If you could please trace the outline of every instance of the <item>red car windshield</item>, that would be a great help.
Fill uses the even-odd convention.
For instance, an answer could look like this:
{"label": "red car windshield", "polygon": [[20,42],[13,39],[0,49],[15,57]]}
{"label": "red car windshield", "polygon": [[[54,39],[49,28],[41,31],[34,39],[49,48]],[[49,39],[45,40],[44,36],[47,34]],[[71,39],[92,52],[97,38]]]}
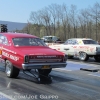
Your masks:
{"label": "red car windshield", "polygon": [[21,39],[19,36],[18,38],[14,38],[12,39],[15,46],[46,46],[46,45],[41,39],[37,38],[33,38],[27,37],[29,38],[25,37],[21,37]]}

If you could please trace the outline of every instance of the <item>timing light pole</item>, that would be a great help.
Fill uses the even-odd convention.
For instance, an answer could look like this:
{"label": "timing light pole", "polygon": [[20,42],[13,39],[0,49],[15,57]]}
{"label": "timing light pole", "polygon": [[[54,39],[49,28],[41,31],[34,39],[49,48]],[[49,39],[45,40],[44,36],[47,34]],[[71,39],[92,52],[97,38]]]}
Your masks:
{"label": "timing light pole", "polygon": [[0,32],[7,32],[8,31],[7,26],[7,24],[0,24]]}

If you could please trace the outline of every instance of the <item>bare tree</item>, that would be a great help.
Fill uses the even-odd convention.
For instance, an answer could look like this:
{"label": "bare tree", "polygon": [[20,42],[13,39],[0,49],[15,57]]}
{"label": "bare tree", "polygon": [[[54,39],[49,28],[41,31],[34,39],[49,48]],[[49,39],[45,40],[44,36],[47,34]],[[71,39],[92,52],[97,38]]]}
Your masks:
{"label": "bare tree", "polygon": [[33,29],[31,28],[33,30],[33,34],[34,33],[39,36],[40,36],[41,28],[42,24],[43,26],[43,21],[40,15],[41,13],[41,11],[37,11],[39,12],[31,12],[30,18],[31,22],[35,25],[33,25]]}
{"label": "bare tree", "polygon": [[90,37],[91,33],[89,33],[90,31],[90,27],[89,27],[91,19],[89,16],[88,11],[86,8],[85,10],[81,10],[80,15],[79,14],[78,19],[79,21],[82,34],[82,37]]}
{"label": "bare tree", "polygon": [[62,9],[61,18],[63,27],[63,31],[65,39],[66,40],[69,36],[69,30],[70,26],[69,28],[70,23],[69,23],[68,10],[67,6],[64,4],[62,5]]}
{"label": "bare tree", "polygon": [[87,9],[84,9],[79,12],[78,11],[76,6],[75,5],[71,5],[70,9],[64,4],[62,5],[52,4],[45,8],[36,12],[31,12],[30,18],[31,24],[28,24],[33,27],[26,27],[31,30],[30,32],[39,36],[46,35],[55,35],[61,37],[62,40],[66,40],[68,38],[76,37],[74,38],[81,37],[89,37],[98,40],[100,35],[100,4],[96,2],[94,6]]}
{"label": "bare tree", "polygon": [[94,8],[90,8],[90,13],[89,14],[93,20],[93,21],[95,24],[95,28],[96,40],[98,40],[98,24],[100,20],[100,4],[99,3],[95,3],[93,7]]}
{"label": "bare tree", "polygon": [[51,14],[53,20],[52,23],[54,31],[54,36],[56,31],[55,29],[56,19],[56,9],[57,5],[55,4],[53,4],[49,6],[48,9]]}
{"label": "bare tree", "polygon": [[50,35],[51,33],[51,15],[48,11],[47,9],[48,9],[46,6],[45,10],[44,8],[42,12],[41,10],[41,15],[40,13],[41,18],[43,21],[43,25],[45,26],[47,35]]}
{"label": "bare tree", "polygon": [[73,37],[76,37],[77,39],[77,7],[75,5],[71,5],[70,16],[70,20],[72,24],[73,30]]}

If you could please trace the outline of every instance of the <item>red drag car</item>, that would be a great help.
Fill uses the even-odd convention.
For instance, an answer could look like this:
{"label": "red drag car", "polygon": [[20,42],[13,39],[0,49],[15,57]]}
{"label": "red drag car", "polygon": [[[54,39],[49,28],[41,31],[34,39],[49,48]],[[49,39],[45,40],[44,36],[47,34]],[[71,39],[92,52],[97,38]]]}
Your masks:
{"label": "red drag car", "polygon": [[20,70],[27,71],[31,71],[29,70],[33,69],[37,70],[38,74],[40,80],[45,79],[47,78],[53,67],[54,68],[66,67],[67,63],[66,62],[67,58],[66,58],[65,54],[50,48],[46,46],[46,44],[39,38],[35,36],[23,33],[0,33],[0,56],[3,61],[4,59],[5,65],[5,70],[7,77],[14,78],[16,78],[18,75]]}

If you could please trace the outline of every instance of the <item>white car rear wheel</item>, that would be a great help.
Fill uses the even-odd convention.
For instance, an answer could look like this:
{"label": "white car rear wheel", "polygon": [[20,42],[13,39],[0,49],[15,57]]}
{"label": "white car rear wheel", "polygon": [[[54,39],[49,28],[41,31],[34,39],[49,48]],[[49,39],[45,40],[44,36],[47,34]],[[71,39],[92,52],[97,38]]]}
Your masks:
{"label": "white car rear wheel", "polygon": [[82,61],[86,61],[90,58],[89,57],[85,52],[80,52],[79,55],[79,59]]}

